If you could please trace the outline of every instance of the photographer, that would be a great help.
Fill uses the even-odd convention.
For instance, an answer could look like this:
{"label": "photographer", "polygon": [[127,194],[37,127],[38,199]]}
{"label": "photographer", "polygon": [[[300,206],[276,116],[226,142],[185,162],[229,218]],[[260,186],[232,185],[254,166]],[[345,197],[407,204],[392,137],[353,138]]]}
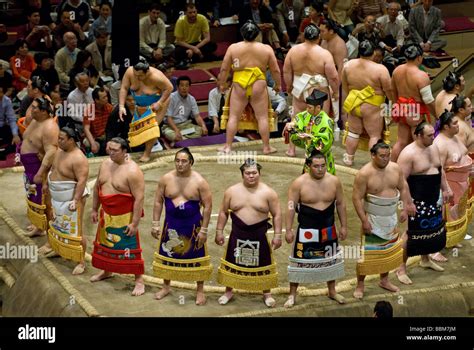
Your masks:
{"label": "photographer", "polygon": [[40,25],[40,16],[39,9],[34,7],[27,9],[27,14],[28,22],[26,25],[24,37],[25,40],[32,51],[49,51],[52,47],[51,31],[49,27],[45,25]]}

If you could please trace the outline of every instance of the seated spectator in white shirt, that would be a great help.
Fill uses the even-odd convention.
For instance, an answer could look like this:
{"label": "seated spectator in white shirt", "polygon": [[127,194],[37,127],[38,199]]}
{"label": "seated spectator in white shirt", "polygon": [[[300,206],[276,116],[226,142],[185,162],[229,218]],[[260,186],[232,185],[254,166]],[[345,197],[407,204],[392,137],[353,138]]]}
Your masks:
{"label": "seated spectator in white shirt", "polygon": [[[86,117],[91,117],[91,112],[94,106],[94,103],[92,95],[93,89],[89,86],[90,82],[90,79],[87,73],[82,72],[75,75],[75,81],[77,88],[70,92],[67,98],[67,119],[72,119],[76,125],[77,129],[82,135],[83,127],[83,119]],[[59,123],[61,128],[63,126],[61,120],[65,118],[59,118]]]}
{"label": "seated spectator in white shirt", "polygon": [[398,2],[395,1],[388,4],[388,14],[378,18],[376,21],[376,26],[378,26],[380,30],[382,40],[379,45],[388,52],[393,53],[399,53],[404,43],[404,24],[398,17],[399,12],[401,8]]}
{"label": "seated spectator in white shirt", "polygon": [[[182,76],[178,78],[178,90],[170,94],[170,101],[162,129],[163,134],[167,140],[173,143],[184,139],[185,138],[197,138],[208,134],[207,128],[200,114],[195,98],[188,93],[191,82],[190,78],[187,76]],[[194,118],[197,125],[193,124],[191,118]],[[183,136],[182,131],[186,131]]]}
{"label": "seated spectator in white shirt", "polygon": [[148,12],[148,16],[143,17],[140,21],[139,27],[140,29],[140,54],[150,60],[160,61],[172,55],[175,49],[174,45],[167,43],[166,38],[166,25],[160,17],[160,6],[157,4],[152,4]]}

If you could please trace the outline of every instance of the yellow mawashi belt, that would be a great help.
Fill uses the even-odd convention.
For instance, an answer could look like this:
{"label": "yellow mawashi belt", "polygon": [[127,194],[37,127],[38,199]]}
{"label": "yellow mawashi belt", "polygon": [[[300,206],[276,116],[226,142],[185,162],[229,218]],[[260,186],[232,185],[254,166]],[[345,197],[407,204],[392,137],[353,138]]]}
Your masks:
{"label": "yellow mawashi belt", "polygon": [[242,70],[234,71],[233,78],[233,82],[238,83],[242,88],[246,89],[246,97],[249,98],[252,94],[252,87],[256,80],[266,80],[265,74],[257,67],[253,67],[251,68],[245,68]]}
{"label": "yellow mawashi belt", "polygon": [[351,90],[348,95],[344,102],[343,108],[346,113],[349,113],[354,110],[356,117],[362,117],[360,109],[361,104],[368,103],[378,107],[385,101],[385,96],[381,95],[376,95],[374,89],[369,85],[361,90]]}

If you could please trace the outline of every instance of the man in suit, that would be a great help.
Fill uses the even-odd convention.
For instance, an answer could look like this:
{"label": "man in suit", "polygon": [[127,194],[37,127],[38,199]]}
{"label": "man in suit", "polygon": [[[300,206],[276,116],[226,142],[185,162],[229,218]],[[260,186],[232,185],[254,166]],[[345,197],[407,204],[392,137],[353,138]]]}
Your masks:
{"label": "man in suit", "polygon": [[434,0],[422,0],[422,6],[419,6],[412,9],[409,16],[409,23],[411,38],[422,47],[424,52],[434,51],[439,50],[446,46],[447,42],[439,38],[439,34],[441,27],[441,10],[432,6]]}

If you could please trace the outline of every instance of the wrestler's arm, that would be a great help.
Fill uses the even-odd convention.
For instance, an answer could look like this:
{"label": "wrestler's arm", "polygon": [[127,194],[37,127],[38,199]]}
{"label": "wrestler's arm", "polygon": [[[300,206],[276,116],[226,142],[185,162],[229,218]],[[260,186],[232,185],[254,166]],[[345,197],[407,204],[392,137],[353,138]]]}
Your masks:
{"label": "wrestler's arm", "polygon": [[[430,90],[431,88],[431,82],[429,77],[427,73],[420,71],[419,86],[418,85],[419,90],[420,90],[428,86],[430,86]],[[422,98],[423,101],[427,106],[431,115],[435,116],[436,120],[437,118],[435,106],[435,100],[433,99],[430,103],[426,103],[425,99]]]}
{"label": "wrestler's arm", "polygon": [[358,216],[362,223],[363,227],[365,233],[370,233],[371,229],[369,229],[370,225],[368,221],[368,217],[366,214],[364,207],[364,198],[367,191],[367,176],[364,171],[360,170],[356,176],[353,187],[352,200],[355,209]]}
{"label": "wrestler's arm", "polygon": [[229,213],[231,196],[232,188],[230,188],[225,191],[222,203],[219,211],[217,224],[216,226],[216,230],[215,243],[219,245],[224,245],[224,238],[223,231],[228,219]]}
{"label": "wrestler's arm", "polygon": [[[230,72],[232,61],[232,52],[233,50],[232,45],[227,50],[221,65],[220,72],[218,76],[218,84],[221,88],[222,87],[224,86],[228,76]],[[237,58],[235,63],[234,61],[235,67],[235,68],[239,68],[239,63]]]}
{"label": "wrestler's arm", "polygon": [[395,78],[397,74],[396,69],[395,70],[392,75],[391,81],[391,85],[393,97],[393,100],[391,101],[395,102],[397,101],[399,96],[396,84],[396,80]]}
{"label": "wrestler's arm", "polygon": [[41,183],[41,179],[43,175],[47,173],[52,165],[57,150],[58,144],[58,133],[59,135],[58,129],[56,125],[43,129],[42,142],[44,146],[45,154],[42,160],[41,166],[35,176],[34,183]]}
{"label": "wrestler's arm", "polygon": [[283,71],[283,75],[285,83],[287,87],[287,90],[288,94],[291,94],[293,87],[293,73],[291,59],[292,54],[291,49],[290,49],[284,61]]}
{"label": "wrestler's arm", "polygon": [[77,180],[77,184],[75,188],[74,196],[74,200],[76,204],[80,202],[83,196],[87,183],[89,171],[89,167],[87,159],[81,153],[81,156],[77,156],[73,164],[73,170],[75,177]]}
{"label": "wrestler's arm", "polygon": [[104,161],[101,165],[98,172],[95,184],[93,191],[93,200],[91,212],[91,218],[93,223],[97,225],[98,219],[98,212],[100,205],[99,197],[100,177],[101,171],[107,161]]}
{"label": "wrestler's arm", "polygon": [[441,189],[443,193],[443,197],[444,203],[448,202],[452,199],[453,193],[447,181],[446,174],[445,175],[444,165],[446,164],[448,153],[444,146],[443,148],[443,152],[439,151],[441,147],[435,146],[437,147],[432,147],[433,157],[432,159],[440,159],[441,171]]}
{"label": "wrestler's arm", "polygon": [[380,65],[379,70],[380,68],[380,82],[385,95],[390,101],[395,102],[394,98],[394,94],[392,89],[392,85],[390,75],[387,68],[384,66]]}
{"label": "wrestler's arm", "polygon": [[206,228],[207,229],[209,224],[212,211],[212,195],[209,184],[208,183],[204,178],[201,178],[199,186],[199,190],[201,202],[203,206],[203,215],[202,228]]}
{"label": "wrestler's arm", "polygon": [[266,45],[265,44],[268,53],[269,55],[269,63],[268,61],[270,71],[273,79],[275,82],[274,87],[273,85],[273,90],[278,93],[281,89],[281,80],[280,69],[278,65],[277,60],[274,53],[272,48],[270,46]]}
{"label": "wrestler's arm", "polygon": [[349,93],[348,89],[347,74],[346,69],[347,71],[347,67],[344,67],[342,73],[342,89],[346,95]]}
{"label": "wrestler's arm", "polygon": [[274,236],[272,241],[272,245],[274,250],[278,249],[282,243],[282,219],[281,208],[279,200],[277,193],[273,190],[269,188],[269,195],[268,200],[270,211],[272,215],[272,218],[274,230]]}
{"label": "wrestler's arm", "polygon": [[135,165],[136,168],[132,170],[128,180],[131,193],[134,198],[133,212],[132,221],[131,225],[133,225],[135,229],[137,228],[142,214],[144,198],[144,188],[145,186],[143,173],[139,167]]}
{"label": "wrestler's arm", "polygon": [[[155,103],[155,110],[158,110],[157,105],[160,105],[161,111],[166,111],[167,105],[169,101],[170,94],[171,94],[173,90],[173,86],[171,82],[169,80],[162,72],[158,71],[156,72],[157,76],[157,86],[161,91],[161,95],[160,100]],[[160,124],[165,114],[161,113],[161,119],[158,121]]]}
{"label": "wrestler's arm", "polygon": [[119,95],[119,117],[122,122],[123,120],[122,115],[126,115],[125,103],[131,83],[131,79],[130,75],[133,74],[132,71],[133,68],[129,67],[126,71],[123,77],[122,77],[120,90]]}
{"label": "wrestler's arm", "polygon": [[397,189],[398,189],[400,193],[400,197],[404,205],[402,210],[402,214],[400,220],[403,223],[406,219],[406,214],[413,217],[416,213],[416,208],[413,202],[408,184],[405,178],[403,171],[399,165],[397,164],[396,168],[399,174],[399,180],[397,185]]}
{"label": "wrestler's arm", "polygon": [[[324,67],[325,71],[325,74],[328,80],[330,86],[333,92],[333,97],[338,100],[339,90],[339,86],[340,84],[338,71],[336,69],[334,61],[331,54],[329,52],[325,61]],[[341,74],[342,76],[342,72],[341,70]]]}
{"label": "wrestler's arm", "polygon": [[296,207],[300,200],[300,186],[301,188],[300,182],[302,181],[298,178],[293,181],[288,190],[288,203],[286,215],[286,231],[285,238],[288,243],[292,243],[294,239],[294,233],[292,228],[296,211]]}
{"label": "wrestler's arm", "polygon": [[152,228],[151,235],[157,239],[159,238],[161,228],[160,224],[160,220],[163,207],[165,192],[166,183],[165,183],[167,175],[164,175],[159,179],[156,191],[155,193],[154,204],[152,215]]}
{"label": "wrestler's arm", "polygon": [[342,184],[340,180],[336,177],[336,207],[341,226],[340,229],[340,239],[342,240],[346,239],[347,235],[347,213]]}

